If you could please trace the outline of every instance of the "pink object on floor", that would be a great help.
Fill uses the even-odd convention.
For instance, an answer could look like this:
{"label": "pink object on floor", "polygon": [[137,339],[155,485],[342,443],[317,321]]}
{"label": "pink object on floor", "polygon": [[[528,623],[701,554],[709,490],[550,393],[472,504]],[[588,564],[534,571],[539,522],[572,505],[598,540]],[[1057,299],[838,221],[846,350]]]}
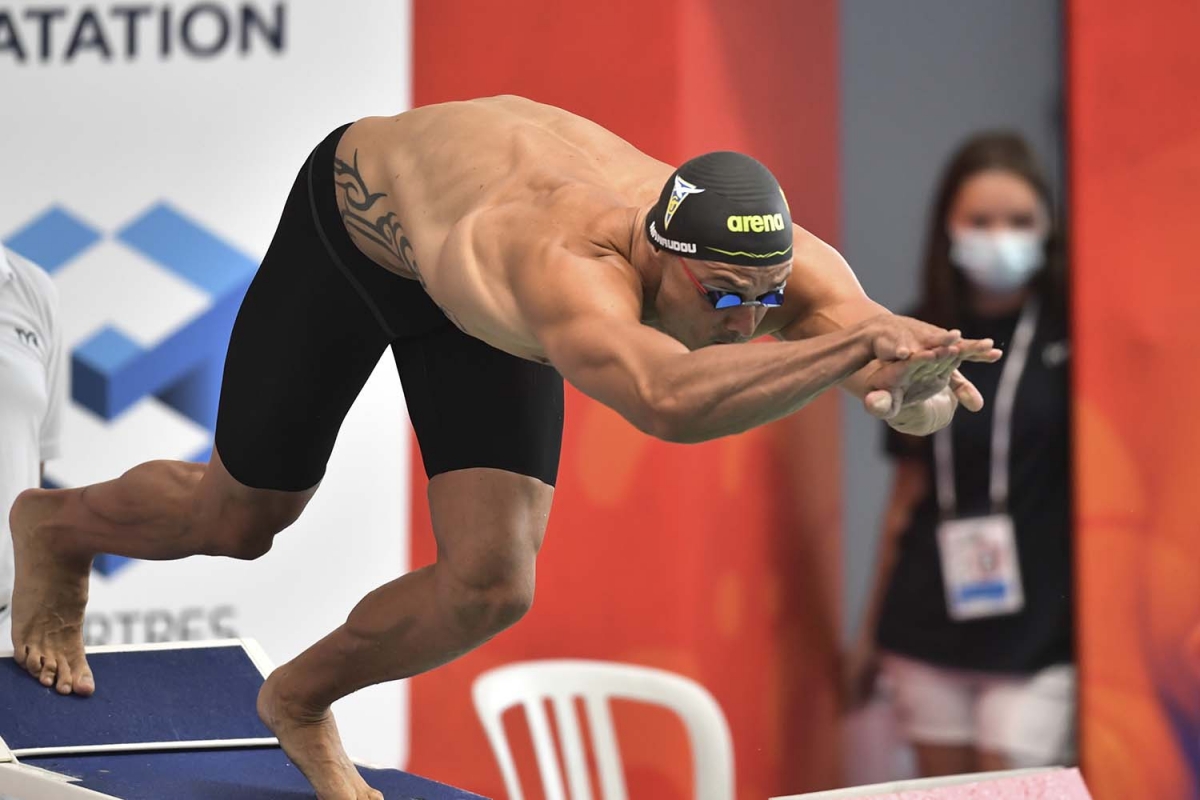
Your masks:
{"label": "pink object on floor", "polygon": [[1078,770],[1070,769],[1030,775],[1010,777],[935,788],[916,789],[874,796],[878,800],[1092,800]]}
{"label": "pink object on floor", "polygon": [[931,800],[1092,800],[1078,769],[1042,769],[912,781],[802,795],[790,800]]}

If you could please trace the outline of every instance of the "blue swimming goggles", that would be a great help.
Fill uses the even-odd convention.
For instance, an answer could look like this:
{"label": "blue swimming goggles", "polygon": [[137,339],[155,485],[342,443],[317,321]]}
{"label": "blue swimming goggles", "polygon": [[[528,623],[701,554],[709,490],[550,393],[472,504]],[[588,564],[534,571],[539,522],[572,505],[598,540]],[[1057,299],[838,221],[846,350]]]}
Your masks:
{"label": "blue swimming goggles", "polygon": [[753,299],[746,299],[736,292],[708,287],[700,283],[687,265],[685,260],[680,256],[680,260],[686,274],[699,291],[711,304],[715,310],[723,310],[743,306],[761,306],[771,308],[783,306],[783,288],[771,290]]}

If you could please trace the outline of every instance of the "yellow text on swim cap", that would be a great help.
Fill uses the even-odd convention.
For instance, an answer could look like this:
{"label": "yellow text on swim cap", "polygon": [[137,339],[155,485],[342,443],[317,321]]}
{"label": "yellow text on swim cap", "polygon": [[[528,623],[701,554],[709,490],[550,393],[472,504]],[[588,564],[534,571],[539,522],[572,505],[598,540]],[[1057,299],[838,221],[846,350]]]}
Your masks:
{"label": "yellow text on swim cap", "polygon": [[765,215],[732,215],[727,218],[727,226],[730,231],[737,232],[772,232],[785,230],[785,226],[782,213]]}

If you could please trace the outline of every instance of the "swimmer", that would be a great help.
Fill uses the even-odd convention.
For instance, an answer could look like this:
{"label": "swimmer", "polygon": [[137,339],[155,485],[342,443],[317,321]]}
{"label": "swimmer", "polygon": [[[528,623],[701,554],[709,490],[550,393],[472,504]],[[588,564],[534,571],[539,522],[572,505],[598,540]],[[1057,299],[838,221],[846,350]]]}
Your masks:
{"label": "swimmer", "polygon": [[[501,97],[431,106],[339,127],[316,147],[299,172],[273,239],[233,326],[225,365],[213,456],[208,464],[160,461],[139,465],[115,480],[82,488],[24,492],[11,510],[16,569],[12,627],[16,659],[34,678],[64,694],[94,692],[81,632],[92,557],[101,552],[157,561],[201,554],[253,560],[265,553],[316,493],[342,420],[386,348],[392,350],[424,462],[438,561],[371,591],[337,629],[270,675],[259,696],[258,712],[323,800],[381,797],[364,783],[344,752],[330,709],[332,702],[365,686],[422,673],[464,654],[519,620],[533,603],[535,567],[554,493],[563,420],[563,379],[659,439],[687,444],[738,433],[793,413],[834,385],[861,397],[867,412],[908,433],[927,434],[948,424],[959,403],[975,411],[983,400],[956,369],[964,361],[993,361],[1001,356],[989,340],[964,340],[960,334],[889,313],[869,299],[838,252],[792,222],[786,200],[769,169],[745,155],[722,151],[696,157],[675,170],[584,118],[521,98]],[[767,334],[778,341],[749,344]]]}

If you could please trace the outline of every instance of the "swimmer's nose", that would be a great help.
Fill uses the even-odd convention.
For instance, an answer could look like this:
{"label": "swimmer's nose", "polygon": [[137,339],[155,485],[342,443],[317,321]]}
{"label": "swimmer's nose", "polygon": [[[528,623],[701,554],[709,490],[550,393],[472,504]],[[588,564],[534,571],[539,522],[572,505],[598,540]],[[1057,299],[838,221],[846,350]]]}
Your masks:
{"label": "swimmer's nose", "polygon": [[724,323],[725,333],[738,337],[735,339],[743,341],[752,337],[758,323],[758,316],[755,312],[755,308],[751,306],[744,306],[729,310]]}

